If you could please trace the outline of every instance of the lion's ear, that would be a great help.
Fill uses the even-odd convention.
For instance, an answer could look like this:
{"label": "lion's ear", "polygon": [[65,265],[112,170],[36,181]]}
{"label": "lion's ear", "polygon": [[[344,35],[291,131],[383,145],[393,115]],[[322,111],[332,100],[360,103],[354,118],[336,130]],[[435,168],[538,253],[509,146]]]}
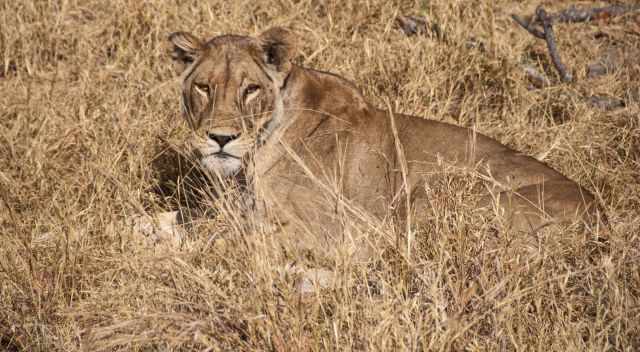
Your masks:
{"label": "lion's ear", "polygon": [[291,61],[294,57],[297,46],[297,36],[289,30],[281,27],[275,27],[267,30],[258,37],[261,43],[264,63],[272,70],[279,73],[287,73],[291,68]]}
{"label": "lion's ear", "polygon": [[180,66],[180,71],[184,70],[188,65],[195,61],[204,49],[203,41],[191,34],[186,32],[174,32],[169,35],[169,40],[173,46],[171,56]]}

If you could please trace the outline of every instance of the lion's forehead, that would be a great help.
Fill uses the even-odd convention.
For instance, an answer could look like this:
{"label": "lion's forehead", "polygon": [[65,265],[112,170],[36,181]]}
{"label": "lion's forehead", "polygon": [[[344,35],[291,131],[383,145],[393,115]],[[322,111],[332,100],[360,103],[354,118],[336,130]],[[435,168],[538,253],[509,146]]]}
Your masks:
{"label": "lion's forehead", "polygon": [[233,35],[225,35],[210,39],[206,45],[207,49],[202,57],[208,61],[212,61],[218,64],[225,64],[237,62],[243,62],[246,64],[255,64],[254,58],[259,55],[260,47],[255,38]]}
{"label": "lion's forehead", "polygon": [[217,46],[231,45],[240,46],[247,46],[256,44],[256,39],[251,37],[239,35],[231,34],[226,34],[228,35],[223,35],[212,38],[207,41],[206,45],[210,47]]}
{"label": "lion's forehead", "polygon": [[198,72],[199,80],[204,80],[212,84],[222,85],[226,88],[230,85],[240,85],[245,78],[260,77],[261,73],[260,67],[256,64],[254,60],[245,53],[234,51],[227,51],[220,50],[204,59],[202,63],[198,68]]}

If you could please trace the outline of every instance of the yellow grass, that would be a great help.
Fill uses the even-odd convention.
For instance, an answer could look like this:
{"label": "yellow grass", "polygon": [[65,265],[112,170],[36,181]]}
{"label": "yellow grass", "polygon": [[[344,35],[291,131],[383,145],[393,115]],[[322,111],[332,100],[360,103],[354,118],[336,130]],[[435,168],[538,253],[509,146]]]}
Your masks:
{"label": "yellow grass", "polygon": [[[560,53],[578,82],[561,85],[541,43],[509,19],[510,13],[531,14],[538,1],[333,1],[313,0],[251,1],[25,0],[0,3],[0,349],[33,351],[116,350],[459,350],[632,351],[640,348],[640,112],[640,15],[632,14],[604,23],[556,25]],[[169,32],[186,29],[202,36],[234,33],[254,35],[273,25],[288,25],[304,38],[297,61],[304,65],[338,73],[357,83],[367,97],[381,107],[476,128],[527,154],[536,155],[598,195],[614,229],[606,242],[593,232],[570,228],[550,230],[531,244],[505,232],[489,230],[465,200],[471,181],[451,176],[428,186],[435,214],[428,227],[416,231],[409,258],[387,244],[368,266],[350,265],[347,260],[328,263],[310,254],[305,265],[334,269],[340,280],[337,286],[303,298],[295,289],[293,277],[273,268],[282,249],[267,240],[247,243],[235,225],[239,215],[229,211],[210,221],[182,247],[151,246],[133,235],[125,220],[145,210],[151,212],[185,204],[184,187],[170,186],[178,166],[170,161],[164,140],[179,150],[188,127],[179,114],[178,87],[165,44]],[[425,15],[439,24],[447,38],[405,37],[393,24],[397,14]],[[612,46],[622,49],[628,60],[613,73],[587,80],[586,67]],[[553,86],[530,90],[523,64],[547,73]],[[621,98],[627,106],[608,112],[588,104],[591,94]],[[236,238],[227,246],[215,246],[215,236]],[[548,10],[559,10],[571,2],[549,2]],[[484,50],[466,45],[471,38],[483,43]]]}

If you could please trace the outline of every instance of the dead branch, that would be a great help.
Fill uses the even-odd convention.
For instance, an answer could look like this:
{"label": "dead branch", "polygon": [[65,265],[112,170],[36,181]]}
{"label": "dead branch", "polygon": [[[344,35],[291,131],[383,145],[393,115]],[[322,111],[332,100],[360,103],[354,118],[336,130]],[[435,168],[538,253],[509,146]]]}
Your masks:
{"label": "dead branch", "polygon": [[512,14],[511,18],[531,34],[535,37],[541,39],[545,39],[544,33],[535,28],[534,25],[536,21],[535,16],[531,21],[527,22],[518,16],[514,14]]}
{"label": "dead branch", "polygon": [[426,19],[422,17],[410,16],[405,16],[399,15],[396,20],[400,28],[406,36],[412,36],[418,34],[423,34],[427,32]]}
{"label": "dead branch", "polygon": [[[623,15],[631,12],[640,10],[640,5],[613,5],[604,7],[588,9],[589,8],[581,8],[571,5],[570,7],[555,14],[548,14],[552,22],[569,23],[573,23],[588,22],[594,20],[598,20],[607,19]],[[512,15],[512,18],[519,24],[537,38],[544,39],[544,34],[532,26],[538,23],[539,18],[535,16],[529,23],[525,21],[517,15]]]}
{"label": "dead branch", "polygon": [[445,41],[445,37],[443,32],[438,24],[433,22],[430,23],[425,17],[417,16],[406,16],[400,15],[395,19],[399,27],[405,35],[409,36],[418,35],[422,35],[433,34],[437,39]]}
{"label": "dead branch", "polygon": [[[572,77],[562,62],[558,51],[552,26],[553,22],[570,23],[586,22],[594,20],[605,19],[623,15],[631,12],[640,10],[640,5],[614,5],[591,9],[579,8],[574,5],[556,14],[548,14],[541,5],[538,7],[532,19],[528,22],[513,13],[512,18],[513,20],[535,37],[546,41],[552,63],[560,75],[563,82],[572,82]],[[593,66],[594,74],[599,74],[602,68]],[[542,26],[542,31],[535,27],[538,24]],[[530,72],[526,72],[531,76]]]}
{"label": "dead branch", "polygon": [[[545,39],[552,62],[559,73],[563,82],[571,82],[572,78],[571,74],[567,72],[566,68],[562,62],[557,47],[552,24],[553,20],[551,16],[546,12],[542,6],[539,6],[536,11],[533,19],[527,23],[516,15],[511,15],[514,20],[531,34],[537,38],[541,39]],[[533,26],[539,21],[542,24],[543,32]]]}
{"label": "dead branch", "polygon": [[562,80],[565,82],[572,82],[572,77],[570,73],[568,73],[566,68],[562,62],[559,54],[557,48],[553,31],[552,23],[552,19],[546,12],[542,6],[539,6],[536,11],[536,16],[542,23],[543,28],[544,32],[544,37],[553,63],[560,75]]}
{"label": "dead branch", "polygon": [[598,8],[587,9],[583,8],[579,8],[573,5],[568,8],[551,17],[556,21],[566,23],[572,23],[587,22],[594,20],[606,19],[623,15],[630,12],[640,10],[640,5],[614,5]]}

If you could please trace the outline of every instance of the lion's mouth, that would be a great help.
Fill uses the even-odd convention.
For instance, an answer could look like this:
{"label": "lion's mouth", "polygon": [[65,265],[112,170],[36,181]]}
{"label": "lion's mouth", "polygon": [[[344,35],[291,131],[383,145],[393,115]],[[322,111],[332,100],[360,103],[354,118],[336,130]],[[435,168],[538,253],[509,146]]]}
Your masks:
{"label": "lion's mouth", "polygon": [[211,153],[207,155],[203,156],[206,158],[206,157],[210,157],[212,156],[217,158],[224,159],[229,158],[240,159],[240,158],[236,156],[223,151],[219,151],[217,152]]}

